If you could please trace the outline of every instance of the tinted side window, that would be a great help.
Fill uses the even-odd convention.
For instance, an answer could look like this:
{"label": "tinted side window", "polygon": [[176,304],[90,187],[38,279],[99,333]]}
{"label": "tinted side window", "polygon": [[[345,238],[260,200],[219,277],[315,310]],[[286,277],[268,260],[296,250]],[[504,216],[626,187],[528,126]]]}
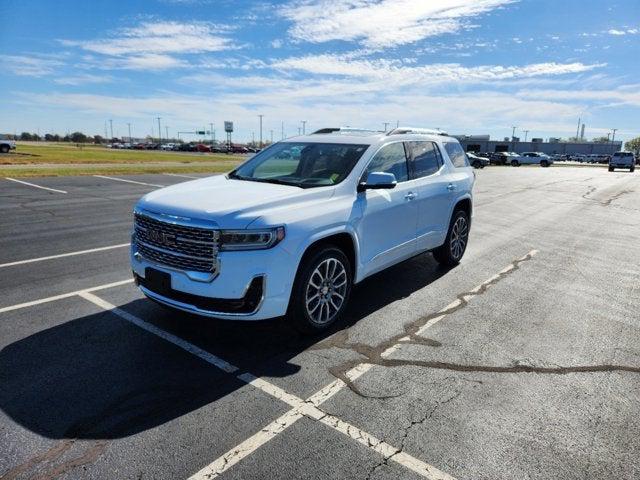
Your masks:
{"label": "tinted side window", "polygon": [[433,142],[421,141],[414,142],[406,142],[407,150],[408,154],[412,161],[414,178],[418,178],[434,174],[438,171],[442,164],[441,156],[437,146]]}
{"label": "tinted side window", "polygon": [[372,172],[376,172],[393,173],[399,183],[400,182],[408,180],[408,175],[406,158],[403,144],[399,142],[384,146],[374,157],[369,164],[365,173],[365,181],[367,175]]}
{"label": "tinted side window", "polygon": [[463,167],[468,167],[469,163],[465,153],[461,146],[458,142],[448,142],[443,144],[454,166],[458,168]]}

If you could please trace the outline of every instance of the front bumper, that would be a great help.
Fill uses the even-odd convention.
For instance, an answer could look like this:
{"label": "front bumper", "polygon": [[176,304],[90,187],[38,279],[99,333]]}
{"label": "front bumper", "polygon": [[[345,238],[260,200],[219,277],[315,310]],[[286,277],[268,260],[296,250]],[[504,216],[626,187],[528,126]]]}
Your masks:
{"label": "front bumper", "polygon": [[[185,272],[155,263],[139,255],[132,241],[131,256],[131,264],[135,280],[142,292],[148,297],[160,303],[185,311],[207,317],[234,320],[260,320],[282,316],[286,313],[297,264],[281,243],[272,249],[251,251],[221,252],[218,256],[219,268],[217,276],[200,278],[191,272]],[[171,284],[169,290],[154,291],[145,280],[146,268],[151,268],[170,274]]]}

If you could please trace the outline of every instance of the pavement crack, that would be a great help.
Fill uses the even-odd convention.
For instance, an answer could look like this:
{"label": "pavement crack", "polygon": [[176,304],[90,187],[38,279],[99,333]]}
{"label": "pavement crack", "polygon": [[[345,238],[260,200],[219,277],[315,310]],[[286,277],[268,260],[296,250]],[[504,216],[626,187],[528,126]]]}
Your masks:
{"label": "pavement crack", "polygon": [[415,320],[404,325],[401,333],[397,334],[374,346],[350,341],[348,328],[339,332],[329,338],[313,346],[308,350],[321,350],[335,348],[352,351],[360,357],[329,368],[331,374],[344,382],[351,391],[364,398],[373,399],[385,399],[398,397],[403,394],[376,396],[367,394],[357,387],[349,377],[347,372],[363,362],[381,366],[391,366],[410,365],[446,369],[457,371],[485,371],[484,369],[501,367],[478,366],[479,370],[467,369],[471,366],[431,362],[392,360],[385,358],[385,352],[399,344],[406,343],[424,345],[431,347],[437,347],[441,346],[440,342],[423,337],[420,333],[421,329],[429,324],[434,323],[444,316],[449,315],[465,308],[471,299],[484,294],[489,288],[520,269],[523,263],[531,261],[536,252],[532,252],[512,262],[500,272],[472,290],[463,292],[457,296],[455,301],[437,312],[419,317]]}

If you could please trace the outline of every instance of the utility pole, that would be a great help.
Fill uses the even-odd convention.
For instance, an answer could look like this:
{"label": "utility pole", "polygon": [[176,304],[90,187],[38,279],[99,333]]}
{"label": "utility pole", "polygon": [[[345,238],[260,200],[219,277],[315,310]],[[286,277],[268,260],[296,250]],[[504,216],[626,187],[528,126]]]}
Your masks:
{"label": "utility pole", "polygon": [[212,146],[215,142],[215,136],[214,125],[213,123],[209,123],[211,131],[210,129],[210,131],[212,136]]}
{"label": "utility pole", "polygon": [[576,141],[579,138],[580,132],[581,118],[578,119],[578,124],[576,134]]}
{"label": "utility pole", "polygon": [[518,127],[516,126],[512,126],[512,142],[514,141],[515,137],[515,129]]}
{"label": "utility pole", "polygon": [[162,142],[161,135],[161,125],[160,120],[161,122],[161,117],[156,117],[158,121],[158,133],[159,137],[158,138],[160,143]]}
{"label": "utility pole", "polygon": [[112,119],[109,120],[110,125],[111,141],[113,138],[113,123]]}
{"label": "utility pole", "polygon": [[255,145],[255,134],[252,130],[251,134],[252,136],[252,145]]}
{"label": "utility pole", "polygon": [[263,139],[262,135],[263,127],[263,114],[259,114],[258,117],[259,117],[260,129],[259,139],[260,141],[259,147],[262,148],[263,144]]}
{"label": "utility pole", "polygon": [[301,133],[301,128],[299,127],[297,127],[298,131],[298,137]]}
{"label": "utility pole", "polygon": [[128,129],[129,138],[129,142],[130,144],[132,140],[131,131],[131,123],[127,123]]}
{"label": "utility pole", "polygon": [[108,134],[107,127],[107,123],[105,120],[104,127],[104,137],[106,141]]}
{"label": "utility pole", "polygon": [[613,134],[612,137],[612,145],[615,141],[615,137],[616,131],[619,129],[614,129],[616,128],[612,129]]}
{"label": "utility pole", "polygon": [[168,133],[169,126],[166,126],[165,124],[165,129],[166,135],[165,137],[168,142],[169,136],[169,131]]}
{"label": "utility pole", "polygon": [[283,141],[285,137],[284,130],[284,121],[282,121],[281,124],[281,138]]}
{"label": "utility pole", "polygon": [[270,142],[272,145],[273,141],[273,131],[271,128],[270,133]]}
{"label": "utility pole", "polygon": [[523,131],[525,134],[524,142],[527,142],[527,139],[528,133],[531,131],[527,130],[523,130]]}
{"label": "utility pole", "polygon": [[384,122],[384,132],[388,132],[387,131],[388,128],[389,122]]}
{"label": "utility pole", "polygon": [[307,121],[305,120],[303,121],[302,122],[302,134],[305,135],[306,133],[306,125]]}

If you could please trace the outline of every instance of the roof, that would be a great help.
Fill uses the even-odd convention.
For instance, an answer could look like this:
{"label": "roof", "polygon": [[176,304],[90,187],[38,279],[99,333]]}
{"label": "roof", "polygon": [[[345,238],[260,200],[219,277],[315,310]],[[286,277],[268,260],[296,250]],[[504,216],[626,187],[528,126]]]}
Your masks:
{"label": "roof", "polygon": [[431,140],[441,140],[444,138],[451,138],[446,133],[439,130],[419,128],[402,127],[386,132],[371,130],[349,127],[330,127],[320,129],[308,135],[296,136],[285,139],[284,142],[332,143],[359,144],[364,144],[369,145],[379,143],[386,139],[391,140],[399,136],[406,138],[418,140],[424,140],[426,136]]}

